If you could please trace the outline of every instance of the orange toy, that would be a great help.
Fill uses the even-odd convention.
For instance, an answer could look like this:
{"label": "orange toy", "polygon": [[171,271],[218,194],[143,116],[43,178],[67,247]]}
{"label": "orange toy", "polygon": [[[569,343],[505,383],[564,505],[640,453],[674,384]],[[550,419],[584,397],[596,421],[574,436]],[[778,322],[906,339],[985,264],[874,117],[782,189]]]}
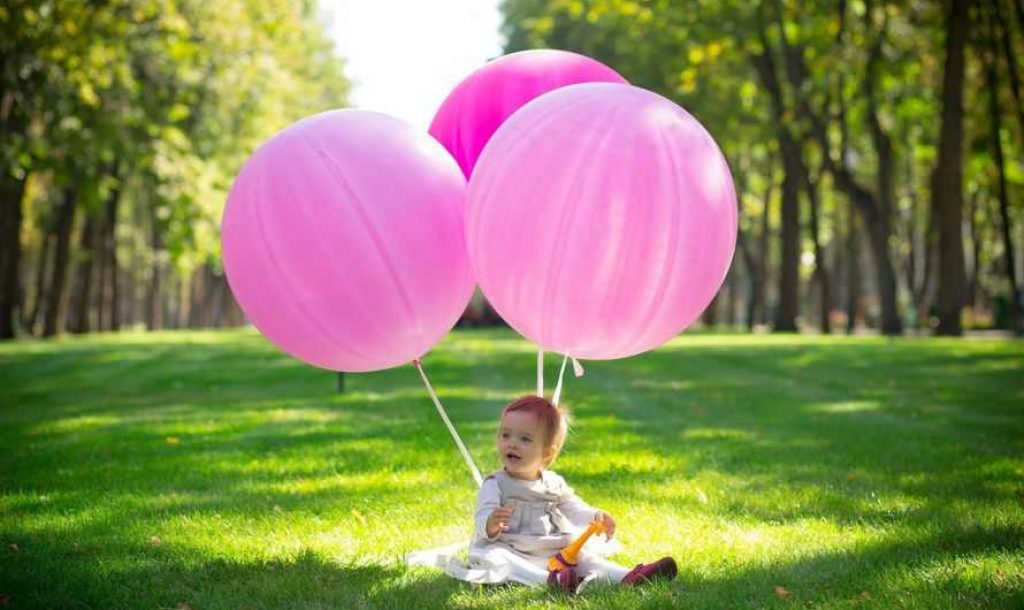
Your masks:
{"label": "orange toy", "polygon": [[594,534],[600,532],[604,532],[604,527],[602,521],[592,521],[581,535],[568,546],[560,552],[550,558],[548,564],[548,571],[553,572],[576,565],[580,551],[584,543]]}

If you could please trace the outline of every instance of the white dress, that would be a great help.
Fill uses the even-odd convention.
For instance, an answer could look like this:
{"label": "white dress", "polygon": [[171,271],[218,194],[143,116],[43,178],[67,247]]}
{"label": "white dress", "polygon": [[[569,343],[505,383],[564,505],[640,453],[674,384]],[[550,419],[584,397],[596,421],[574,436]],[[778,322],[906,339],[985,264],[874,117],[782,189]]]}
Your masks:
{"label": "white dress", "polygon": [[[468,563],[458,557],[463,544],[410,554],[407,559],[408,564],[441,567],[451,576],[470,582],[489,584],[515,582],[531,585],[544,585],[548,579],[547,563],[550,557],[570,544],[594,517],[597,511],[577,496],[562,477],[551,471],[544,471],[540,479],[533,481],[517,480],[500,470],[487,477],[480,489],[474,514],[475,532],[468,549]],[[630,570],[603,557],[620,549],[619,544],[610,542],[600,535],[590,538],[582,549],[576,569],[586,583],[598,579],[618,582]],[[501,505],[514,505],[507,530],[490,539],[486,534],[486,522],[491,513]]]}

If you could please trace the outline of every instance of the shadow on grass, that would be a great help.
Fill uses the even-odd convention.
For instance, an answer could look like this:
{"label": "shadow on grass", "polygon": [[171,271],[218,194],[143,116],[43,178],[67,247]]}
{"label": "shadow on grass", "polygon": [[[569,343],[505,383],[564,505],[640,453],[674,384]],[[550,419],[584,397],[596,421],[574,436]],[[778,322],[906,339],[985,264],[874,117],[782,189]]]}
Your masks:
{"label": "shadow on grass", "polygon": [[[795,561],[742,568],[724,576],[709,578],[696,573],[681,573],[676,595],[681,606],[699,608],[780,607],[832,605],[856,607],[946,607],[953,599],[960,608],[1019,608],[1024,600],[1024,581],[1011,575],[1002,584],[981,579],[973,580],[948,567],[957,561],[971,563],[994,552],[1019,553],[1022,546],[1021,527],[992,527],[933,531],[915,538],[884,542],[832,553],[819,553]],[[775,590],[776,585],[785,588],[781,597]]]}
{"label": "shadow on grass", "polygon": [[[34,564],[32,551],[0,558],[0,579],[16,607],[211,607],[295,607],[435,607],[486,608],[549,603],[543,593],[466,587],[434,572],[408,571],[396,564],[347,565],[312,553],[273,562],[235,562],[191,556],[187,551],[126,545],[117,537],[118,523],[158,523],[169,516],[229,512],[256,519],[276,509],[314,513],[323,505],[339,511],[423,501],[409,486],[450,494],[464,483],[461,463],[411,367],[349,377],[349,393],[334,394],[334,376],[289,359],[253,336],[239,340],[124,344],[114,338],[0,353],[0,422],[5,451],[0,479],[10,517],[82,512],[83,518],[58,533],[18,529],[2,533],[55,555]],[[890,542],[759,567],[745,567],[722,576],[685,571],[677,585],[636,592],[597,590],[589,597],[595,607],[741,607],[783,605],[797,599],[860,604],[848,595],[863,590],[900,606],[900,591],[921,596],[928,581],[891,581],[899,572],[984,553],[1020,552],[1020,520],[993,514],[1020,501],[1017,461],[1024,446],[1024,360],[1019,349],[959,355],[956,347],[928,351],[915,341],[830,343],[670,346],[640,358],[588,365],[587,377],[567,380],[566,394],[578,423],[559,469],[588,499],[654,503],[699,514],[763,524],[789,524],[808,519],[895,529]],[[464,333],[425,360],[427,371],[472,451],[486,471],[497,413],[510,398],[533,390],[534,359],[502,333]],[[933,606],[955,599],[1007,608],[1020,601],[1021,587],[959,580],[948,571],[934,577],[943,593]],[[690,482],[704,480],[722,484],[702,503]],[[74,539],[112,541],[106,547],[84,552],[71,546]],[[790,600],[777,598],[771,588],[780,583],[794,592]],[[484,356],[470,348],[475,342],[499,345]],[[87,518],[95,501],[111,508]],[[430,478],[449,471],[452,480]]]}
{"label": "shadow on grass", "polygon": [[[967,578],[945,569],[928,576],[930,566],[959,559],[970,562],[977,554],[1000,550],[1012,554],[1021,552],[1020,529],[995,528],[933,533],[916,539],[869,545],[853,550],[811,555],[792,561],[740,568],[714,577],[684,570],[676,581],[632,590],[603,585],[592,588],[581,599],[571,600],[544,590],[514,586],[480,587],[455,581],[434,570],[408,570],[396,563],[345,563],[305,550],[288,559],[235,561],[196,555],[186,548],[141,546],[112,543],[101,548],[68,544],[65,537],[39,535],[28,552],[4,558],[0,589],[14,608],[184,608],[276,608],[445,608],[572,607],[691,608],[790,607],[795,602],[805,607],[834,604],[862,607],[890,607],[901,605],[932,607],[956,599],[958,608],[1019,608],[1024,598],[1024,581],[1011,579],[1003,584]],[[41,574],[33,571],[33,553],[46,552],[62,566],[58,573]],[[776,594],[776,586],[785,587],[786,597]]]}
{"label": "shadow on grass", "polygon": [[[863,346],[822,347],[831,357],[816,356],[813,349],[791,346],[734,349],[664,350],[622,363],[592,365],[581,391],[570,388],[581,429],[587,428],[589,417],[604,440],[591,450],[585,445],[574,450],[582,462],[598,461],[610,448],[625,454],[653,454],[660,459],[647,468],[586,468],[572,474],[572,479],[599,488],[602,477],[610,477],[625,494],[714,471],[743,484],[742,498],[754,498],[773,487],[814,487],[823,502],[777,515],[753,514],[754,518],[793,519],[805,516],[845,519],[865,509],[860,499],[870,494],[901,494],[933,508],[959,496],[982,502],[1013,500],[1020,476],[1012,462],[1024,445],[1024,419],[1018,399],[1024,362],[1019,352],[961,363],[959,376],[935,376],[906,370],[925,370],[952,357],[915,352],[912,345],[882,348],[873,366],[850,372],[849,362],[862,360]],[[990,361],[1015,364],[980,372]],[[725,508],[731,515],[743,507],[735,504]]]}
{"label": "shadow on grass", "polygon": [[[182,550],[114,545],[101,549],[55,547],[40,539],[37,547],[62,556],[60,574],[41,575],[20,570],[32,559],[27,552],[15,561],[8,560],[4,578],[12,608],[103,608],[107,609],[162,608],[219,608],[250,609],[416,607],[416,601],[423,599],[442,600],[457,590],[458,584],[436,575],[411,579],[406,577],[405,570],[396,565],[338,563],[311,552],[301,552],[291,559],[248,562],[193,556]],[[403,582],[399,588],[391,585],[396,582]]]}

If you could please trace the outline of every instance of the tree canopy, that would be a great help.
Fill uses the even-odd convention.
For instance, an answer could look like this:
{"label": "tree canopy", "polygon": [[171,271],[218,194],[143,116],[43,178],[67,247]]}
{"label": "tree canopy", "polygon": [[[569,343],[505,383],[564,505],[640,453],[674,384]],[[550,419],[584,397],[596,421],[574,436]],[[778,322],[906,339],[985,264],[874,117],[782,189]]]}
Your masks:
{"label": "tree canopy", "polygon": [[[33,327],[30,299],[55,320],[47,335],[57,331],[67,297],[88,309],[88,285],[105,281],[76,268],[74,281],[82,286],[65,295],[62,287],[69,265],[109,262],[114,286],[127,267],[133,284],[149,282],[158,293],[161,272],[185,279],[198,267],[219,267],[219,218],[232,180],[244,160],[262,140],[300,117],[345,104],[349,87],[342,64],[322,26],[316,2],[281,0],[115,0],[99,2],[17,0],[0,7],[2,66],[0,73],[0,130],[4,143],[0,156],[5,231],[38,260],[27,266],[9,242],[4,248],[5,337],[13,334],[12,307],[20,305],[22,326]],[[12,268],[32,267],[42,281],[34,283],[13,276]],[[69,240],[79,224],[82,236],[72,258]]]}

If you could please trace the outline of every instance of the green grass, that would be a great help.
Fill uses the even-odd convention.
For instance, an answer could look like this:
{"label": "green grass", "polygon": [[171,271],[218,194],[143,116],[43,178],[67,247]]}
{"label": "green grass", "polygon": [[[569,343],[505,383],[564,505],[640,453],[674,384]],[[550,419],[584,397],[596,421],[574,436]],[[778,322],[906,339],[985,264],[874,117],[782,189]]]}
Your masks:
{"label": "green grass", "polygon": [[[616,558],[626,565],[672,553],[682,570],[676,582],[635,590],[600,587],[573,601],[524,587],[473,587],[433,571],[403,567],[403,553],[468,538],[475,490],[471,479],[412,368],[347,377],[348,392],[336,394],[334,376],[287,358],[251,331],[117,335],[0,345],[0,590],[10,608],[190,609],[509,608],[1020,608],[1024,606],[1024,348],[1021,342],[782,336],[686,335],[647,355],[623,361],[587,363],[586,377],[567,380],[566,397],[575,414],[574,430],[556,467],[587,500],[616,514],[625,551]],[[482,469],[495,468],[493,437],[497,414],[506,401],[533,388],[534,352],[508,331],[455,332],[424,361],[433,382]]]}

